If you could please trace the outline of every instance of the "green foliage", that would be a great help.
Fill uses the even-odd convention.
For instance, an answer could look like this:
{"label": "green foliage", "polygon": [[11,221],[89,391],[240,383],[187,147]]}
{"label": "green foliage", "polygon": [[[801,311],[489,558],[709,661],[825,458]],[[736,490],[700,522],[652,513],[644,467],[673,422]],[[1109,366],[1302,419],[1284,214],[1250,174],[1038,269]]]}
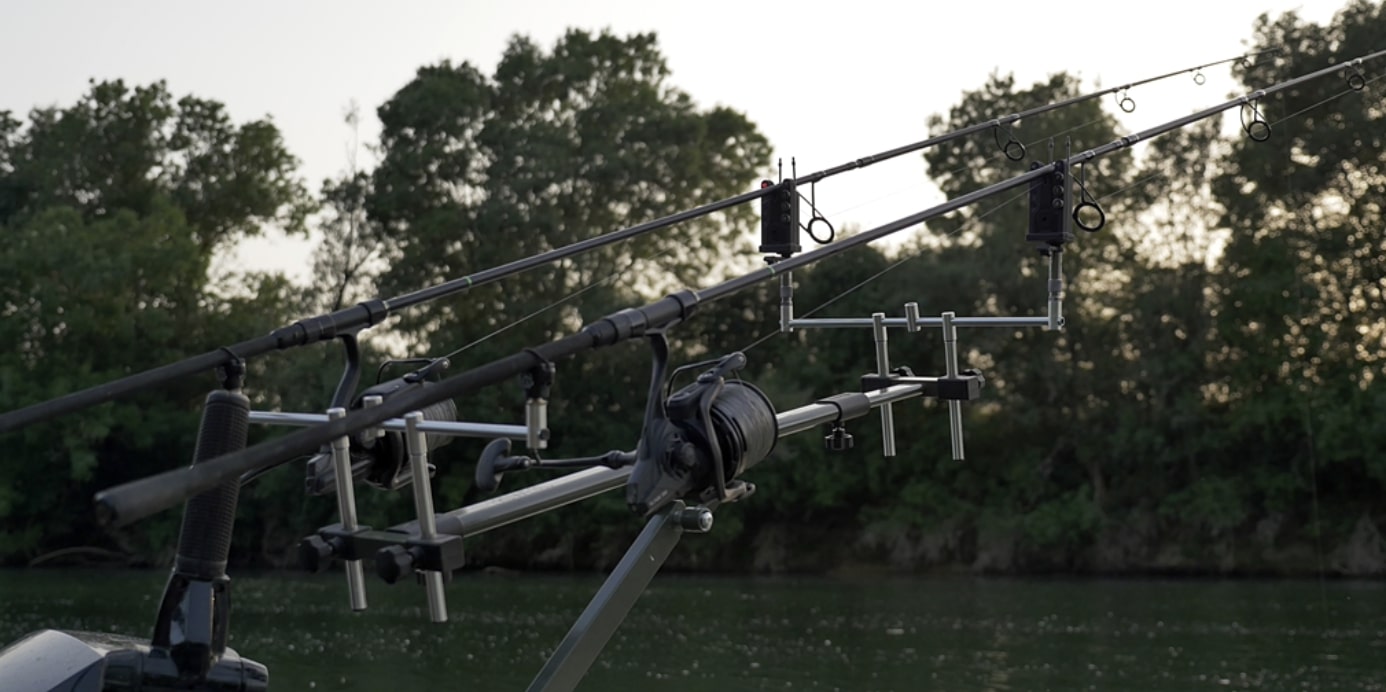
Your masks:
{"label": "green foliage", "polygon": [[1162,500],[1159,512],[1164,519],[1180,526],[1187,527],[1216,536],[1239,526],[1249,517],[1244,498],[1248,485],[1230,478],[1204,477],[1181,489],[1171,493]]}
{"label": "green foliage", "polygon": [[[296,165],[269,122],[231,124],[219,104],[187,97],[174,102],[161,83],[132,89],[117,81],[97,83],[74,105],[33,110],[26,126],[6,114],[0,133],[0,224],[6,241],[0,249],[0,344],[0,409],[11,410],[238,341],[281,323],[286,305],[272,278],[247,278],[261,293],[228,299],[208,285],[207,270],[214,252],[275,222],[292,230],[310,204],[292,174]],[[6,435],[6,462],[0,465],[0,486],[17,490],[0,496],[0,562],[20,562],[57,547],[109,542],[145,559],[155,559],[171,545],[178,517],[164,514],[134,529],[108,533],[95,528],[89,506],[93,491],[185,463],[193,446],[201,395],[214,382],[186,382]]]}
{"label": "green foliage", "polygon": [[[1386,243],[1382,235],[1386,182],[1380,163],[1386,156],[1380,104],[1375,98],[1345,89],[1343,81],[1322,78],[1277,94],[1261,106],[1275,126],[1268,142],[1235,141],[1212,188],[1223,208],[1222,223],[1231,230],[1217,273],[1214,327],[1221,340],[1213,360],[1227,404],[1226,425],[1238,455],[1297,478],[1301,494],[1298,512],[1314,488],[1333,497],[1328,513],[1345,521],[1363,515],[1382,517],[1381,476],[1370,471],[1383,452],[1377,427],[1386,326]],[[1309,25],[1293,14],[1257,20],[1255,46],[1285,46],[1286,59],[1239,68],[1238,75],[1249,89],[1336,64],[1375,49],[1386,22],[1382,5],[1354,0],[1326,26]]]}
{"label": "green foliage", "polygon": [[[1113,570],[1262,568],[1240,543],[1264,551],[1271,569],[1302,570],[1306,542],[1345,546],[1361,517],[1385,521],[1386,449],[1382,355],[1386,350],[1383,112],[1377,100],[1320,79],[1261,102],[1274,127],[1269,143],[1226,138],[1211,119],[1156,139],[1138,158],[1127,152],[1097,160],[1084,173],[1088,192],[1107,208],[1109,227],[1067,249],[1064,331],[962,330],[961,359],[988,377],[982,400],[965,406],[968,461],[949,460],[946,408],[933,401],[896,404],[898,457],[883,458],[876,414],[849,423],[854,449],[825,453],[820,430],[787,437],[747,476],[760,490],[745,502],[719,511],[716,531],[681,548],[678,567],[756,570],[820,569],[867,558],[910,570],[950,564],[981,570]],[[653,36],[570,31],[547,50],[516,36],[490,75],[469,64],[428,65],[377,111],[383,127],[376,170],[351,170],[322,186],[317,285],[305,291],[274,275],[246,276],[244,292],[207,285],[211,254],[272,224],[298,230],[310,205],[271,123],[231,124],[220,104],[103,82],[72,107],[34,110],[27,123],[0,113],[0,344],[0,410],[12,409],[257,334],[296,315],[334,309],[373,293],[394,296],[748,190],[767,161],[769,146],[753,124],[731,108],[702,109],[675,86]],[[407,311],[392,345],[420,356],[455,352],[456,368],[467,368],[554,338],[674,286],[705,286],[754,258],[755,205],[746,205]],[[936,222],[898,255],[864,247],[794,274],[798,315],[863,316],[917,301],[925,314],[1032,315],[1045,311],[1047,263],[1023,243],[1027,200],[1023,188]],[[184,462],[206,382],[189,382],[10,435],[0,474],[0,561],[15,562],[99,535],[84,513],[53,516],[52,507],[86,507],[92,490]],[[703,308],[670,331],[675,365],[747,349],[746,378],[784,410],[850,389],[875,364],[871,335],[861,330],[815,330],[776,335],[778,287],[767,282]],[[551,458],[635,447],[648,388],[648,347],[632,342],[560,363],[550,406]],[[567,569],[612,566],[639,527],[617,492],[468,541],[472,563]],[[1005,132],[1028,145],[1028,161],[1009,162],[987,134],[926,152],[929,173],[951,199],[1117,137],[1116,120],[1095,101],[1025,120]],[[1364,54],[1386,30],[1382,6],[1354,0],[1326,27],[1289,15],[1257,21],[1253,50],[1282,45],[1281,57],[1236,68],[1249,90]],[[234,544],[241,559],[278,564],[296,537],[333,519],[330,499],[303,499],[297,471],[276,470],[245,492]],[[251,381],[295,383],[254,392],[258,408],[321,409],[341,369],[333,348],[255,361]],[[1081,82],[1062,73],[1025,88],[998,74],[929,125],[942,132],[1079,94]],[[437,452],[436,504],[446,508],[480,500],[470,476],[481,442],[458,440]],[[938,334],[892,332],[891,361],[929,375],[944,369]],[[154,560],[170,546],[177,518],[170,513],[101,540]],[[523,393],[514,386],[490,388],[457,402],[468,420],[520,421]],[[379,526],[409,517],[407,495],[362,492],[362,513]],[[544,480],[538,472],[506,476],[505,491]]]}
{"label": "green foliage", "polygon": [[[428,65],[377,111],[382,124],[379,166],[370,176],[364,198],[367,246],[387,259],[387,268],[377,278],[377,290],[384,295],[403,293],[745,191],[768,158],[768,144],[744,116],[724,107],[702,109],[668,81],[668,69],[652,35],[619,36],[570,31],[548,51],[519,36],[513,39],[490,77],[468,63]],[[558,336],[670,286],[704,284],[736,241],[745,243],[755,217],[750,205],[529,271],[500,285],[474,288],[461,297],[410,310],[399,325],[416,353],[439,355],[470,345],[453,361],[466,368]],[[560,364],[549,414],[554,433],[550,456],[580,456],[615,448],[632,449],[639,434],[648,375],[643,344],[627,344]],[[461,415],[474,420],[520,420],[524,398],[518,386],[493,388],[459,402]],[[441,497],[454,503],[469,497],[470,469],[481,445],[458,442],[445,450]],[[535,547],[575,540],[578,546],[603,530],[595,518],[556,526],[543,517],[528,523]],[[526,564],[546,564],[546,550],[530,550]],[[541,311],[563,296],[580,293],[580,297],[546,313]],[[508,490],[537,479],[506,479]],[[533,312],[536,317],[507,329],[516,320]],[[356,191],[339,185],[332,192]],[[481,339],[505,327],[494,339]]]}
{"label": "green foliage", "polygon": [[1090,488],[1081,486],[1060,496],[1044,502],[1025,515],[1022,521],[1023,532],[1029,547],[1038,555],[1074,556],[1093,541],[1103,518],[1093,502]]}

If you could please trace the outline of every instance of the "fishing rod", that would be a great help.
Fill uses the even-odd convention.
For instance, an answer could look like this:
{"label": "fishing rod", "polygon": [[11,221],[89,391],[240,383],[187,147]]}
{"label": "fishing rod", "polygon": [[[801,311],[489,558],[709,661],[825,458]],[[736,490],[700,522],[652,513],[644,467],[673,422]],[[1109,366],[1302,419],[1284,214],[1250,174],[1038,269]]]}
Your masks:
{"label": "fishing rod", "polygon": [[173,470],[105,490],[95,496],[101,520],[119,525],[129,523],[245,473],[266,469],[335,439],[429,405],[445,398],[454,398],[532,371],[585,350],[608,346],[670,327],[688,317],[700,303],[718,300],[789,271],[800,268],[965,207],[1005,191],[1040,180],[1058,188],[1070,181],[1062,172],[1124,148],[1237,107],[1253,109],[1257,113],[1247,133],[1269,131],[1256,104],[1265,97],[1349,67],[1359,67],[1386,54],[1383,50],[1297,77],[1152,128],[1125,136],[1107,144],[1048,164],[835,243],[794,256],[699,291],[684,290],[638,308],[626,308],[587,325],[575,334],[527,349],[448,378],[427,389],[407,392],[372,408],[364,408],[317,427],[300,431],[191,467]]}
{"label": "fishing rod", "polygon": [[[217,368],[268,353],[341,338],[351,361],[358,332],[376,325],[398,311],[464,292],[553,262],[772,195],[793,199],[798,184],[814,184],[824,179],[990,129],[998,132],[1023,119],[1190,72],[1200,75],[1203,68],[1238,61],[1252,60],[1280,49],[1274,48],[1202,64],[1057,102],[977,124],[858,159],[831,168],[787,180],[638,225],[600,235],[388,299],[378,298],[330,313],[303,319],[273,330],[269,334],[1,414],[0,433],[104,403],[177,378]],[[351,365],[333,397],[333,406],[345,406],[358,380]],[[1013,138],[1007,129],[1008,142],[997,145],[1013,160],[1024,158],[1025,146]],[[761,247],[764,252],[785,252],[788,247],[771,243]]]}
{"label": "fishing rod", "polygon": [[[1133,88],[1193,72],[1195,84],[1203,85],[1202,69],[1239,61],[1254,61],[1261,56],[1279,52],[1279,47],[1267,49],[1178,70],[1044,105],[989,121],[979,123],[837,166],[796,178],[796,184],[817,182],[828,177],[952,141],[958,138],[990,129],[997,133],[1020,120],[1103,97],[1110,94],[1124,94]],[[1011,161],[1020,161],[1026,156],[1026,147],[1006,130],[1008,141],[1002,144],[997,136],[998,147]],[[1125,113],[1132,113],[1135,109],[1135,101],[1126,94],[1117,103]]]}
{"label": "fishing rod", "polygon": [[375,299],[330,313],[300,320],[272,331],[267,335],[222,348],[0,415],[0,433],[112,400],[167,381],[271,352],[341,338],[350,340],[349,348],[355,348],[355,335],[361,330],[374,326],[398,311],[492,283],[537,267],[760,198],[766,191],[756,190],[642,224],[587,239],[389,299]]}
{"label": "fishing rod", "polygon": [[[224,481],[227,474],[235,475],[267,469],[290,457],[307,453],[319,445],[447,398],[452,398],[519,376],[586,350],[613,345],[672,325],[688,317],[700,303],[718,300],[776,275],[777,265],[772,265],[698,292],[684,290],[639,308],[626,308],[583,327],[579,332],[491,362],[438,382],[431,388],[403,393],[374,407],[356,410],[344,417],[272,440],[211,462],[159,474],[98,493],[98,514],[102,520],[119,526],[168,507]],[[1052,171],[1053,165],[1029,172],[930,209],[824,247],[782,261],[780,270],[795,269],[955,210],[999,192],[1036,180]]]}

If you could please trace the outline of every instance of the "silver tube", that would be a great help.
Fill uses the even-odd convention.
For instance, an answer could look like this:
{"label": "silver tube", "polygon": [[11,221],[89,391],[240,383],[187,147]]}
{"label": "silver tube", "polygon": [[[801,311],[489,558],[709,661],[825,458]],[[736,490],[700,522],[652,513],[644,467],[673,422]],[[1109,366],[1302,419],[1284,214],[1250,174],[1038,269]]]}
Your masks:
{"label": "silver tube", "polygon": [[[958,377],[959,373],[956,342],[957,338],[957,333],[953,323],[954,314],[950,312],[945,312],[941,315],[945,353],[945,364],[947,377],[951,379]],[[949,412],[950,434],[952,445],[952,455],[954,460],[960,460],[964,458],[961,410],[961,401],[949,399],[948,404]]]}
{"label": "silver tube", "polygon": [[[419,424],[418,429],[423,433],[448,435],[458,437],[505,438],[516,440],[526,440],[528,435],[528,426],[517,425],[464,422],[430,421],[425,420]],[[290,412],[250,411],[250,423],[307,427],[326,423],[328,419],[326,415]],[[401,419],[390,419],[381,423],[378,427],[383,429],[401,431],[406,429],[405,421]]]}
{"label": "silver tube", "polygon": [[546,449],[548,436],[547,425],[547,400],[542,398],[534,398],[526,400],[526,416],[527,448],[531,450],[539,450]]}
{"label": "silver tube", "polygon": [[613,469],[602,467],[586,469],[441,514],[438,518],[438,532],[450,535],[471,536],[510,524],[624,486],[633,467]]}
{"label": "silver tube", "polygon": [[[888,348],[888,332],[884,324],[885,314],[880,312],[872,314],[873,329],[878,367],[878,374],[883,377],[888,377],[890,373],[890,368]],[[894,434],[893,410],[890,404],[886,403],[880,407],[882,430],[883,456],[893,458],[896,454]]]}
{"label": "silver tube", "polygon": [[[1025,327],[1048,327],[1051,318],[1046,315],[1031,317],[1022,316],[1008,317],[958,317],[953,320],[955,327],[997,327],[1002,328]],[[866,328],[874,326],[874,320],[865,318],[799,318],[791,321],[791,327],[798,328]],[[883,323],[886,327],[909,328],[908,318],[884,318]],[[922,317],[916,322],[919,327],[939,327],[942,323],[939,318]]]}
{"label": "silver tube", "polygon": [[[633,467],[611,469],[602,467],[586,469],[438,515],[437,531],[445,535],[473,536],[625,486]],[[829,404],[811,404],[777,414],[778,436],[785,437],[835,420],[839,414],[837,407]],[[888,388],[864,393],[872,407],[920,396],[921,385],[896,385]],[[394,528],[410,533],[420,530],[415,524],[406,524]]]}
{"label": "silver tube", "polygon": [[1061,260],[1062,253],[1054,250],[1050,255],[1048,290],[1049,290],[1048,313],[1048,322],[1045,329],[1052,330],[1059,330],[1063,325],[1062,309],[1063,287],[1063,280]]}
{"label": "silver tube", "polygon": [[794,319],[792,271],[780,275],[780,332],[785,333],[792,332]]}
{"label": "silver tube", "polygon": [[[830,423],[838,417],[840,409],[830,404],[811,404],[776,414],[780,438],[804,431],[819,425]],[[919,396],[922,390],[921,385],[912,384],[908,385],[897,385],[884,389],[864,393],[873,408],[878,406]]]}
{"label": "silver tube", "polygon": [[[364,408],[370,408],[381,405],[385,399],[379,395],[370,395],[363,398],[362,403]],[[362,432],[363,436],[367,437],[382,438],[385,434],[385,430],[378,426],[366,429]]]}
{"label": "silver tube", "polygon": [[[343,529],[347,531],[355,531],[358,527],[358,521],[349,453],[349,440],[347,436],[341,436],[331,441],[331,448],[340,518]],[[345,562],[344,568],[346,572],[350,605],[353,611],[364,611],[367,606],[363,568],[361,560],[350,560]],[[342,419],[346,414],[345,408],[335,407],[328,410],[325,418],[331,420]]]}
{"label": "silver tube", "polygon": [[[436,524],[427,465],[427,450],[425,434],[420,425],[424,419],[422,412],[414,411],[405,415],[406,431],[405,437],[413,476],[414,497],[420,535],[425,541],[437,537]],[[431,621],[436,623],[447,622],[447,614],[441,572],[430,570],[423,572]]]}
{"label": "silver tube", "polygon": [[904,305],[906,328],[911,333],[920,331],[920,316],[919,307],[917,302],[909,302]]}

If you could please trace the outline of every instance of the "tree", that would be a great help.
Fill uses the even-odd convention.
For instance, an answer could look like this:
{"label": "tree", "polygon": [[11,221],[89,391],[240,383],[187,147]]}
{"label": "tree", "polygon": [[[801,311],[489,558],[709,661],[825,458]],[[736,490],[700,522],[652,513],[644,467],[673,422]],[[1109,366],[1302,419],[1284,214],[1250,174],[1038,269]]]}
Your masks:
{"label": "tree", "polygon": [[[1383,400],[1381,365],[1386,342],[1386,267],[1382,209],[1386,202],[1386,148],[1379,99],[1370,95],[1374,85],[1354,92],[1354,79],[1373,79],[1345,64],[1342,79],[1318,79],[1281,92],[1256,104],[1272,127],[1269,141],[1236,140],[1214,191],[1225,210],[1223,222],[1231,231],[1217,278],[1217,328],[1225,342],[1216,359],[1221,377],[1217,396],[1227,405],[1240,473],[1255,479],[1248,501],[1286,528],[1277,538],[1292,541],[1297,526],[1323,532],[1329,541],[1344,542],[1360,519],[1379,526],[1386,517],[1381,491],[1386,479],[1386,433],[1377,421]],[[1237,74],[1248,90],[1337,64],[1374,50],[1386,25],[1386,8],[1363,0],[1353,0],[1325,26],[1305,22],[1295,13],[1257,19],[1255,47],[1282,46],[1282,58],[1239,67]],[[1315,493],[1328,514],[1320,525],[1310,516]]]}
{"label": "tree", "polygon": [[[970,448],[974,457],[995,460],[988,478],[972,478],[962,496],[976,508],[962,521],[978,534],[976,565],[1009,570],[1016,560],[1051,566],[1070,567],[1075,545],[1089,544],[1098,528],[1108,480],[1101,460],[1087,454],[1079,430],[1096,423],[1103,410],[1094,403],[1111,383],[1093,370],[1105,357],[1104,314],[1127,271],[1118,257],[1105,257],[1096,248],[1107,238],[1129,232],[1112,222],[1100,237],[1083,235],[1064,255],[1067,328],[1061,333],[1002,330],[973,330],[960,333],[960,348],[983,366],[988,378],[986,414],[973,417]],[[948,306],[961,314],[1026,315],[1044,312],[1046,264],[1023,240],[1028,224],[1028,200],[1023,189],[976,206],[962,215],[964,223],[931,224],[931,228],[957,228],[948,235],[935,230],[929,244],[939,248],[930,262],[936,270],[920,274],[932,278],[921,290],[949,296]],[[1028,159],[1043,163],[1114,140],[1116,136],[1115,120],[1094,100],[1025,120],[1011,133],[999,133],[998,142],[1009,136],[1028,145]],[[989,138],[977,137],[924,153],[932,176],[950,199],[1023,172],[1028,166],[1008,160]],[[1015,90],[1012,78],[995,76],[979,90],[967,93],[946,119],[933,116],[930,127],[948,129],[1078,95],[1080,82],[1060,73],[1025,90]],[[1083,177],[1093,198],[1123,186],[1130,157],[1124,152],[1089,163]],[[921,498],[937,497],[937,492],[915,492]],[[931,515],[937,521],[958,519]]]}
{"label": "tree", "polygon": [[[378,278],[378,290],[387,296],[409,291],[746,191],[768,160],[768,143],[743,115],[723,106],[703,110],[673,84],[653,34],[619,36],[571,30],[548,51],[515,36],[490,77],[471,65],[445,62],[421,68],[414,79],[377,110],[382,124],[379,167],[372,173],[366,203],[373,239],[389,265]],[[468,345],[456,362],[479,363],[570,332],[584,323],[670,287],[704,285],[738,241],[750,252],[755,209],[747,205],[535,270],[516,278],[410,311],[399,324],[418,354],[443,355]],[[638,345],[627,345],[560,364],[549,418],[555,433],[552,455],[581,455],[635,445],[643,409],[648,367]],[[463,416],[476,420],[519,420],[523,398],[518,387],[489,389],[458,403]],[[470,484],[470,473],[456,473],[442,480],[442,497],[459,501]],[[557,543],[562,527],[542,517],[526,528]],[[457,442],[446,450],[470,464],[480,447]],[[477,341],[504,328],[495,339]]]}
{"label": "tree", "polygon": [[314,254],[314,276],[327,283],[326,297],[313,305],[318,312],[332,312],[365,298],[365,287],[371,284],[371,262],[377,258],[377,247],[369,239],[366,199],[370,191],[370,174],[359,165],[359,107],[353,102],[347,109],[344,120],[351,130],[351,141],[347,148],[347,167],[340,177],[323,181],[321,195],[327,216],[319,226],[320,240]]}
{"label": "tree", "polygon": [[[293,173],[296,164],[268,120],[233,125],[220,104],[187,96],[175,102],[162,83],[132,88],[118,81],[97,83],[74,105],[32,110],[26,127],[7,113],[0,116],[0,224],[6,241],[0,249],[0,316],[0,409],[10,410],[208,350],[283,323],[285,284],[280,276],[250,275],[248,295],[226,296],[208,283],[207,273],[213,254],[273,223],[296,231],[310,203]],[[19,561],[55,547],[88,543],[99,535],[88,507],[94,490],[185,463],[192,450],[201,395],[213,382],[187,382],[7,435],[7,461],[0,469],[0,514],[6,529],[0,540],[0,562]],[[146,557],[171,546],[176,517],[165,516],[112,536],[128,550]]]}

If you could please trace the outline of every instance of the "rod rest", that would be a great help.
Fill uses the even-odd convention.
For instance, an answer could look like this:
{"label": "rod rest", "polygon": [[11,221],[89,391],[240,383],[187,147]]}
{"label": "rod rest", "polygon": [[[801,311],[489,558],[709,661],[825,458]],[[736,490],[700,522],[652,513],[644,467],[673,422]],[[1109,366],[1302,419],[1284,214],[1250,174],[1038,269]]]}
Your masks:
{"label": "rod rest", "polygon": [[978,398],[986,380],[978,369],[963,370],[957,378],[915,376],[909,367],[900,367],[891,371],[890,375],[883,376],[875,373],[861,375],[861,391],[872,391],[898,385],[920,385],[922,389],[922,396],[948,400],[966,401]]}

